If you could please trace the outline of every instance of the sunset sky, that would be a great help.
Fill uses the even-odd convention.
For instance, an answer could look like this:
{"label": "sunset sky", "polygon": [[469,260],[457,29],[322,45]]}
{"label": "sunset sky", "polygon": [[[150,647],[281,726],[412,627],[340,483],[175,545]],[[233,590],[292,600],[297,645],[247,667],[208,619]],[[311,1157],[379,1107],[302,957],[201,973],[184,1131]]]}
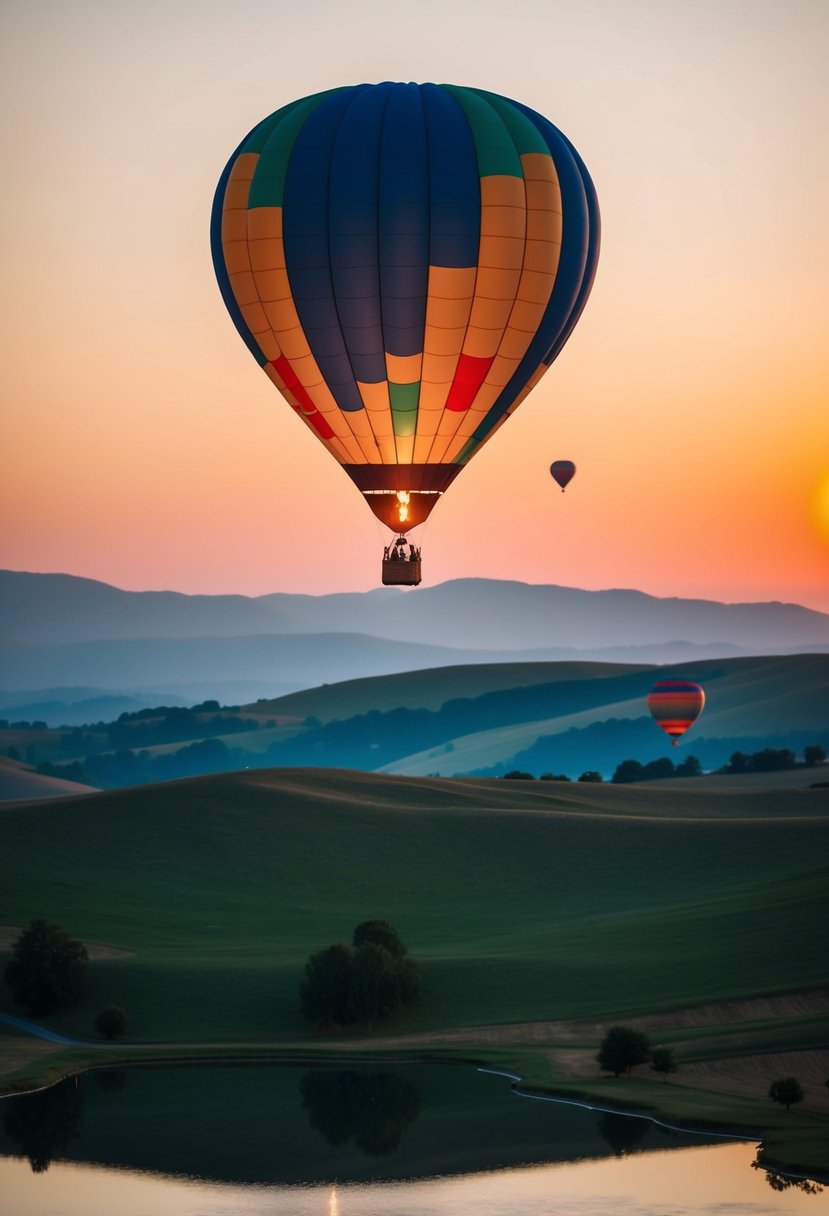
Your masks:
{"label": "sunset sky", "polygon": [[[602,251],[594,290],[571,341],[539,386],[457,480],[421,532],[426,584],[471,575],[728,600],[781,599],[829,611],[829,398],[826,55],[829,13],[825,0],[570,0],[456,0],[309,2],[182,0],[137,4],[120,0],[9,0],[4,7],[3,274],[2,567],[84,575],[126,588],[238,593],[360,591],[378,585],[381,547],[389,537],[350,481],[288,407],[245,349],[223,307],[209,257],[208,224],[215,183],[234,147],[256,122],[290,100],[337,85],[386,80],[453,81],[516,97],[551,119],[576,144],[595,182],[602,211]],[[577,477],[563,496],[548,476],[549,463],[562,457],[577,462]]]}

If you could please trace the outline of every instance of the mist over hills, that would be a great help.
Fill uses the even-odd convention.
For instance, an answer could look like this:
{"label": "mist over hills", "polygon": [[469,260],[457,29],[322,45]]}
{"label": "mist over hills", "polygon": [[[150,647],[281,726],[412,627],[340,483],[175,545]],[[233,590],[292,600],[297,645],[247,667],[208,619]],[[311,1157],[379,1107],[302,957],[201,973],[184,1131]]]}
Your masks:
{"label": "mist over hills", "polygon": [[257,597],[124,591],[100,582],[68,575],[0,571],[0,687],[21,711],[46,699],[38,692],[73,685],[126,694],[161,689],[172,699],[191,701],[210,696],[241,702],[333,681],[441,666],[487,662],[590,660],[620,662],[672,663],[727,656],[829,651],[829,615],[795,605],[775,603],[724,604],[713,601],[657,598],[634,590],[585,591],[573,588],[485,579],[462,579],[406,591],[387,588],[321,596],[274,594]]}

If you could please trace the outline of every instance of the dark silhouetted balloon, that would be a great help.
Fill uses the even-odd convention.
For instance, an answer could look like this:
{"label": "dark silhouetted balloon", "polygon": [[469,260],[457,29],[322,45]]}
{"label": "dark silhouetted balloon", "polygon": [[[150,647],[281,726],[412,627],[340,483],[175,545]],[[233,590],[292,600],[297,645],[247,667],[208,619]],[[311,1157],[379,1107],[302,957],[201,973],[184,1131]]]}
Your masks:
{"label": "dark silhouetted balloon", "polygon": [[557,460],[550,467],[550,472],[553,478],[561,488],[563,492],[575,474],[576,470],[576,466],[572,461],[564,460]]}

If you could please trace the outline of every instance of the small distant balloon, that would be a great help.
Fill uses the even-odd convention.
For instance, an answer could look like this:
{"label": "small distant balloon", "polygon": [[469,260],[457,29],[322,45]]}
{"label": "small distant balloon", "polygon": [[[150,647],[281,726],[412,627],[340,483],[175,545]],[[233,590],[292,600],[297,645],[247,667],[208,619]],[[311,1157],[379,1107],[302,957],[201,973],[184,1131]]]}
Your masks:
{"label": "small distant balloon", "polygon": [[647,699],[648,707],[655,721],[672,740],[672,745],[676,746],[679,739],[698,718],[705,704],[705,692],[699,684],[683,680],[665,680],[654,685]]}
{"label": "small distant balloon", "polygon": [[563,493],[566,487],[572,479],[576,471],[576,466],[572,461],[566,460],[560,460],[554,462],[550,467],[550,472],[553,478],[560,487]]}

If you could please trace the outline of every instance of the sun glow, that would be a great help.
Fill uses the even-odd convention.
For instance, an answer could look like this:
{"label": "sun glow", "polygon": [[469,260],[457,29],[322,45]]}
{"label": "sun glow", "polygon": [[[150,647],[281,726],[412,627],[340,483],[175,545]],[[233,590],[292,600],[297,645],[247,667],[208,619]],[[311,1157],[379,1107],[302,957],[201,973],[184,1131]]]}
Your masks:
{"label": "sun glow", "polygon": [[819,535],[825,542],[829,543],[829,472],[827,472],[819,482],[813,498],[813,515],[816,528]]}

